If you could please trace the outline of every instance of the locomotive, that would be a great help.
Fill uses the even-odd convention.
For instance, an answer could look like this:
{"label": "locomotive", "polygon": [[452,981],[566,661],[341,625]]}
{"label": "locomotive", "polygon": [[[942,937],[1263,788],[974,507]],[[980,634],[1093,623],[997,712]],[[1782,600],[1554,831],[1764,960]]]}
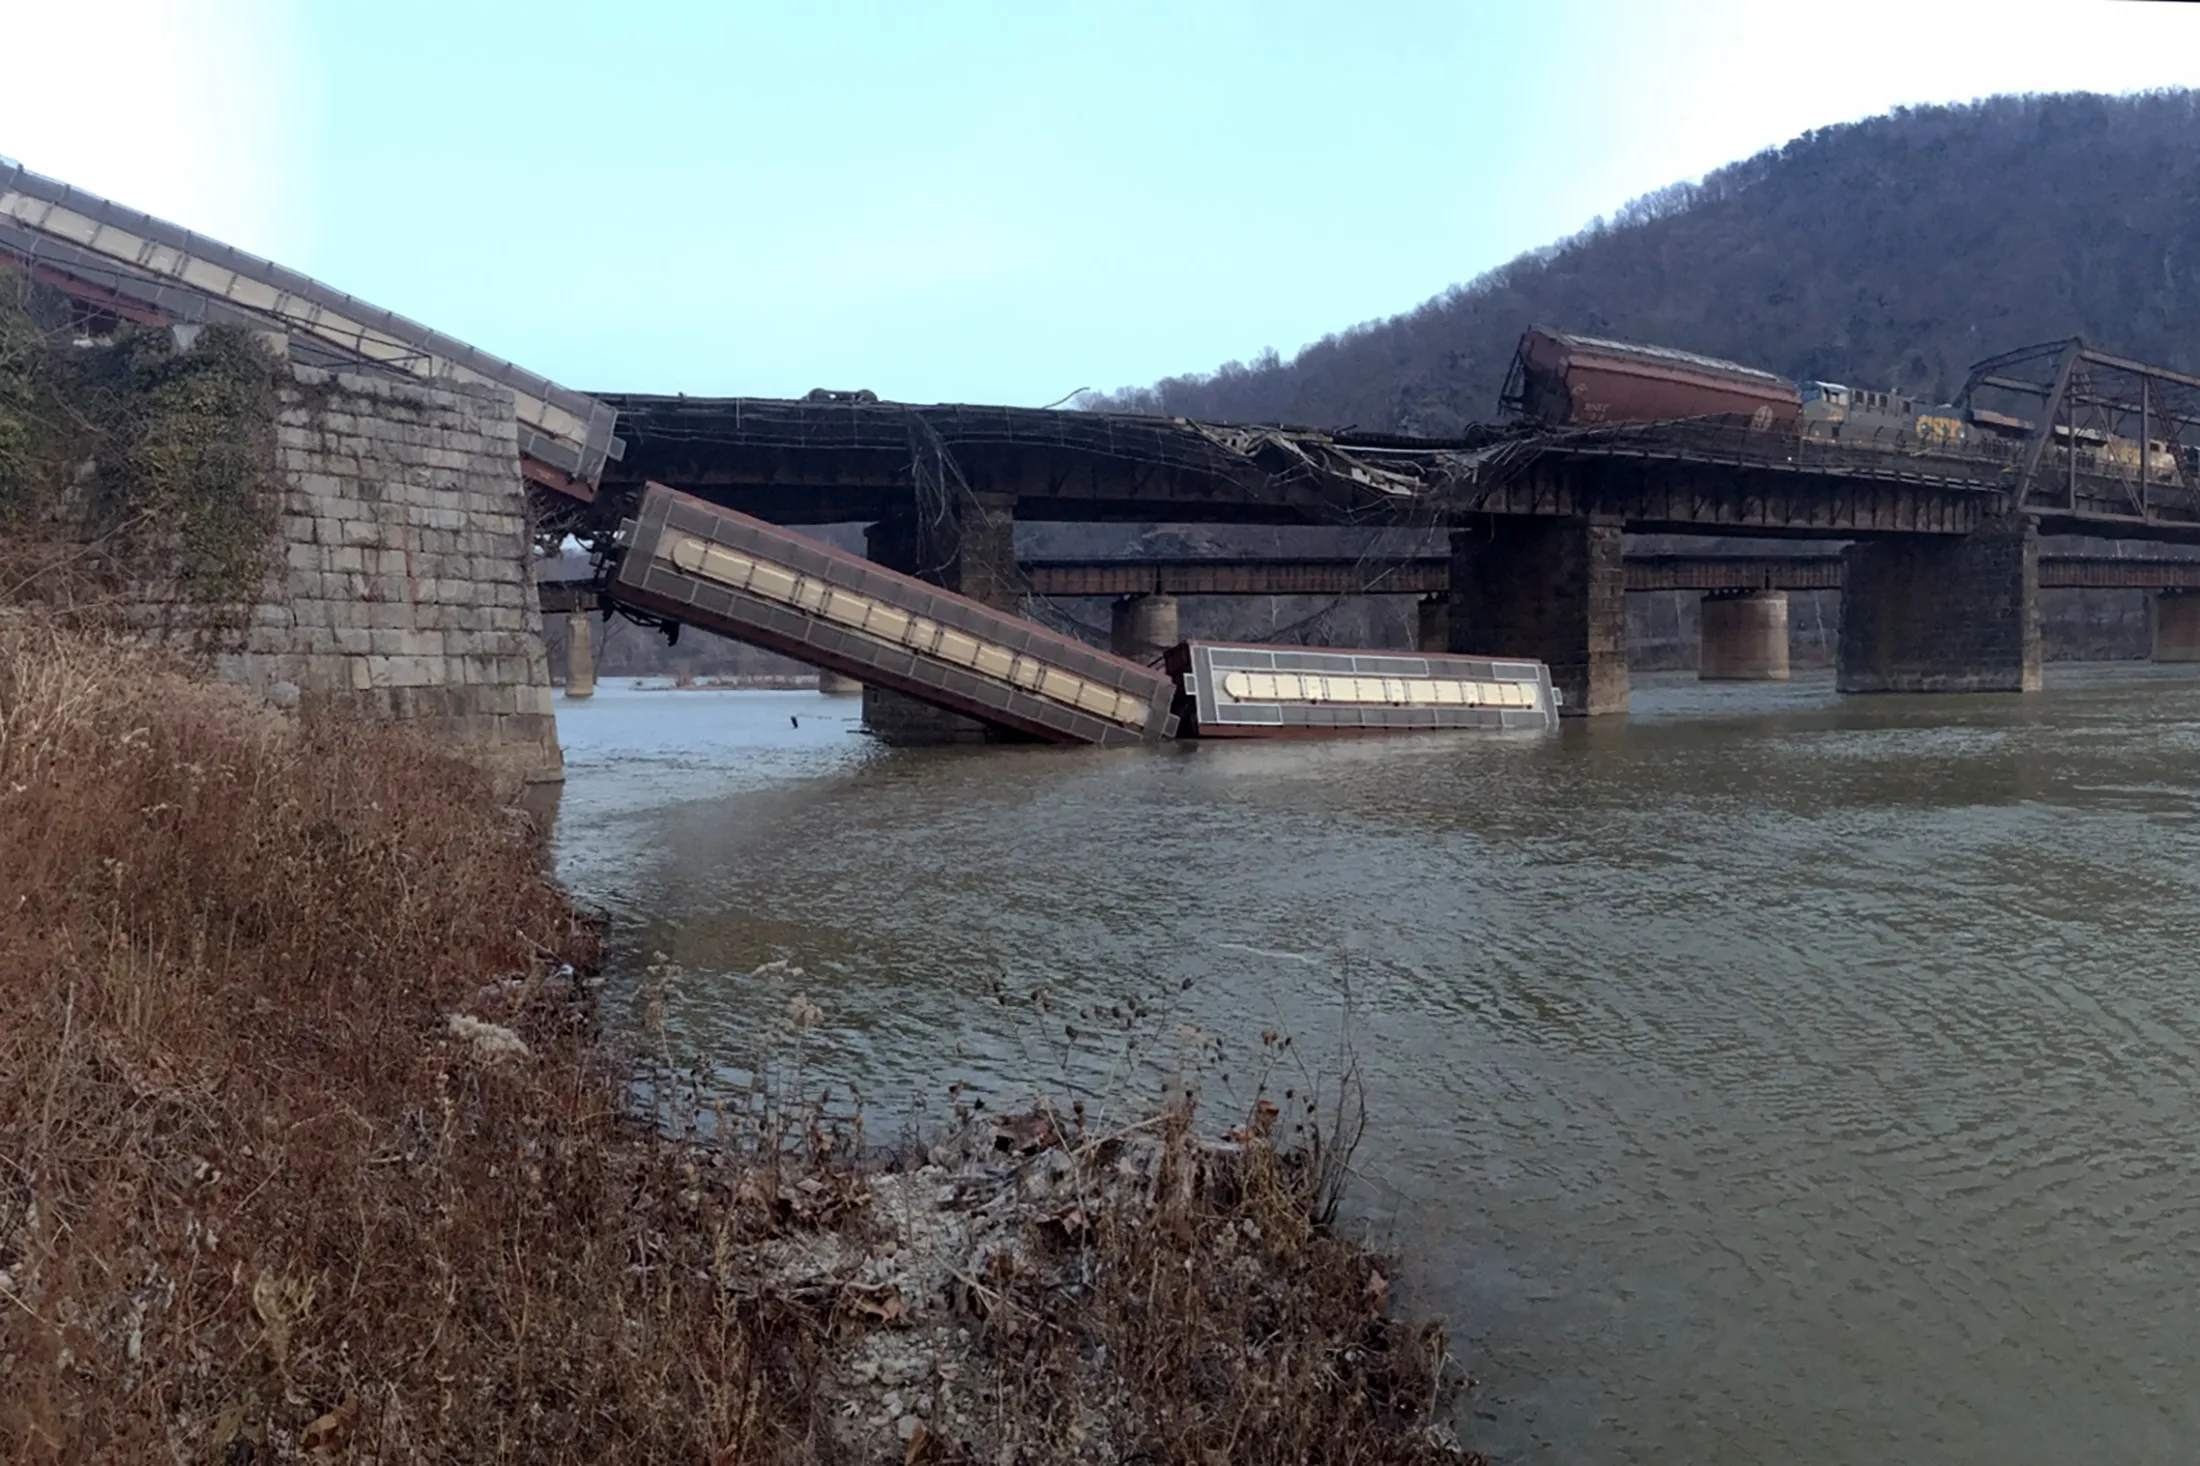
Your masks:
{"label": "locomotive", "polygon": [[[1929,406],[1901,393],[1855,389],[1824,381],[1800,382],[1805,440],[1919,453],[1990,453],[2014,449],[2034,437],[2037,425],[2025,419],[1957,403]],[[2075,448],[2078,472],[2106,477],[2136,479],[2143,461],[2137,441],[2097,429],[2056,423],[2050,439],[2058,459]],[[2173,485],[2200,483],[2200,448],[2150,437],[2143,460],[2147,478],[2151,483]]]}

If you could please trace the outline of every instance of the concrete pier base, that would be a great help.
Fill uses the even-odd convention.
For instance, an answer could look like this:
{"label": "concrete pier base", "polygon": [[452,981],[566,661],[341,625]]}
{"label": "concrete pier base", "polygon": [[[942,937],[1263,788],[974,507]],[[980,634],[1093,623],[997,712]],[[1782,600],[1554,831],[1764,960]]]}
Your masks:
{"label": "concrete pier base", "polygon": [[1843,692],[1967,693],[2035,691],[2042,687],[2037,528],[2031,520],[2014,516],[1989,523],[1967,536],[1915,537],[1854,543],[1845,552],[1843,601],[1837,657],[1837,688]]}
{"label": "concrete pier base", "polygon": [[595,690],[595,678],[593,662],[593,621],[586,613],[576,612],[567,616],[566,629],[566,676],[564,694],[566,698],[576,700],[592,697]]}
{"label": "concrete pier base", "polygon": [[[866,529],[866,555],[873,561],[1005,611],[1018,610],[1022,586],[1013,548],[1014,496],[972,493],[960,495],[944,512],[920,512],[914,504]],[[982,742],[1010,736],[981,722],[869,684],[862,685],[862,721],[866,733],[895,746],[931,746]]]}
{"label": "concrete pier base", "polygon": [[818,690],[821,694],[829,696],[857,696],[863,691],[863,685],[857,680],[839,673],[820,669]]}
{"label": "concrete pier base", "polygon": [[1145,664],[1157,664],[1165,651],[1179,643],[1179,605],[1176,597],[1157,593],[1121,597],[1112,604],[1110,648],[1116,655]]}
{"label": "concrete pier base", "polygon": [[1450,651],[1450,599],[1448,595],[1429,595],[1421,598],[1417,605],[1417,630],[1416,649],[1427,654],[1442,654]]}
{"label": "concrete pier base", "polygon": [[1624,714],[1628,704],[1624,559],[1620,524],[1594,520],[1490,516],[1461,524],[1452,534],[1448,649],[1461,653],[1538,659],[1549,665],[1565,716]]}
{"label": "concrete pier base", "polygon": [[2158,662],[2200,662],[2200,593],[2172,591],[2155,593],[2150,602],[2152,630],[2152,659]]}
{"label": "concrete pier base", "polygon": [[1789,600],[1784,591],[1715,591],[1704,596],[1701,606],[1698,670],[1700,680],[1790,681]]}

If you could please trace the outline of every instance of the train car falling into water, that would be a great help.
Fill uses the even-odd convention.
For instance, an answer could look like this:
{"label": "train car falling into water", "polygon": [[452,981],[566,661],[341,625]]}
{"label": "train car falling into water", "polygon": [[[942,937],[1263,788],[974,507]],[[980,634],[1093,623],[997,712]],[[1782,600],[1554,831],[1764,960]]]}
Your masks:
{"label": "train car falling into water", "polygon": [[1175,736],[1250,738],[1448,730],[1548,730],[1556,726],[1559,706],[1547,667],[1533,660],[1194,642],[1170,648],[1161,670],[1127,660],[791,531],[653,484],[619,534],[616,566],[601,596],[628,614],[671,630],[691,624],[1041,740],[1106,746],[1157,742]]}
{"label": "train car falling into water", "polygon": [[1416,731],[1549,731],[1557,726],[1558,702],[1547,666],[1537,661],[1455,655],[1303,648],[1193,641],[1171,648],[1163,662],[1179,689],[1176,705],[1180,736],[1207,738],[1311,737]]}
{"label": "train car falling into water", "polygon": [[1107,746],[1157,742],[1175,732],[1173,681],[1161,673],[810,538],[651,483],[634,518],[622,525],[617,567],[603,594],[615,605],[672,627],[688,623],[1044,741]]}

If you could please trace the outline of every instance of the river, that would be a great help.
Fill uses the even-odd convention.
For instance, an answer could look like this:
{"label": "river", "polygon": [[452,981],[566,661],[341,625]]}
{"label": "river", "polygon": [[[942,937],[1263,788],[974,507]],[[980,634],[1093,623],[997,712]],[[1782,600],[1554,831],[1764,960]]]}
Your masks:
{"label": "river", "polygon": [[1261,1073],[1300,1096],[1347,1042],[1363,1074],[1369,1114],[1353,1208],[1408,1258],[1409,1302],[1451,1320],[1457,1354],[1479,1376],[1459,1428],[1506,1463],[2182,1460],[2200,1439],[2200,901],[2200,675],[2173,667],[2062,665],[2034,697],[1839,699],[1823,676],[1778,687],[1639,677],[1631,715],[1532,738],[1440,736],[1099,753],[1031,748],[892,753],[855,733],[856,701],[803,693],[602,691],[557,709],[569,766],[556,837],[564,879],[617,917],[612,1010],[659,951],[684,969],[667,1021],[679,1045],[739,1074],[799,992],[824,1014],[800,1047],[805,1083],[858,1091],[869,1115],[944,1114],[951,1082],[1007,1098],[1040,1084],[1127,1106],[1159,1067],[1184,1066],[1218,1122],[1247,1102]]}

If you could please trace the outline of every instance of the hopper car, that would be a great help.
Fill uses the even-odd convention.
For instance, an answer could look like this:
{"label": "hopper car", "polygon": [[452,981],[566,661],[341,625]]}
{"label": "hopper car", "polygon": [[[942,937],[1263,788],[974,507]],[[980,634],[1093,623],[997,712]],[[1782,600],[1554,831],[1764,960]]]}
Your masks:
{"label": "hopper car", "polygon": [[1556,726],[1559,709],[1547,666],[1537,661],[1478,656],[1240,644],[1194,640],[1168,650],[1163,665],[1177,684],[1176,712],[1181,736],[1204,738],[1305,737],[1434,730],[1547,731]]}
{"label": "hopper car", "polygon": [[1001,728],[1044,741],[1107,746],[1156,742],[1173,735],[1175,684],[1167,675],[813,539],[652,483],[619,531],[616,567],[601,593],[614,607],[671,631],[685,623],[788,655],[820,668],[921,699]]}
{"label": "hopper car", "polygon": [[1796,384],[1771,372],[1687,352],[1535,328],[1521,336],[1500,402],[1504,410],[1555,426],[1582,427],[1712,416],[1739,418],[1756,432],[1794,434],[1802,422],[1802,399]]}

